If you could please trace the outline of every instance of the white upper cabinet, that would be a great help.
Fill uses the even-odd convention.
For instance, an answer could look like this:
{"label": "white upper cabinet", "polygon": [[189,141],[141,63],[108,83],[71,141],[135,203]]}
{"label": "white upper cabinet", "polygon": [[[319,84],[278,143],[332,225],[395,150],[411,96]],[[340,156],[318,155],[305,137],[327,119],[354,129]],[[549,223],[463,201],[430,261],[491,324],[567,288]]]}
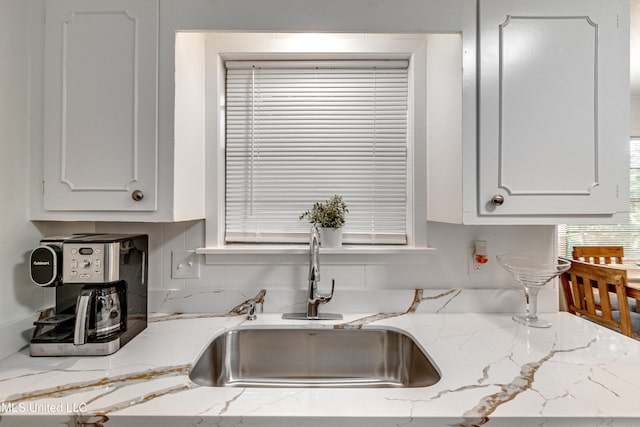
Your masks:
{"label": "white upper cabinet", "polygon": [[478,173],[477,218],[502,217],[507,223],[512,218],[527,217],[526,222],[565,222],[581,217],[598,222],[628,209],[629,91],[629,5],[627,0],[481,0],[479,4],[479,72]]}
{"label": "white upper cabinet", "polygon": [[40,0],[31,9],[45,16],[45,28],[35,28],[32,58],[32,220],[176,221],[204,218],[206,194],[209,201],[223,198],[222,174],[205,173],[205,141],[210,141],[208,154],[220,152],[224,135],[212,126],[212,114],[220,114],[221,98],[205,104],[211,79],[205,75],[205,42],[183,46],[176,42],[176,31],[206,30],[303,31],[313,28],[339,32],[395,32],[456,33],[462,36],[451,49],[447,45],[444,54],[453,56],[447,65],[428,60],[426,78],[435,88],[412,119],[427,130],[427,153],[415,161],[427,159],[427,168],[416,167],[417,172],[427,174],[427,220],[475,224],[531,224],[581,222],[610,222],[622,219],[629,206],[629,0],[477,0],[443,1],[381,2],[398,19],[389,19],[386,11],[361,13],[367,0],[345,2],[340,15],[315,22],[307,10],[323,11],[318,2],[305,1],[304,12],[280,13],[277,2],[258,22],[246,13],[246,3],[229,0]]}
{"label": "white upper cabinet", "polygon": [[[175,57],[175,31],[167,26],[161,38],[159,0],[44,0],[45,25],[41,45],[33,44],[42,51],[34,54],[33,87],[43,86],[42,139],[33,132],[32,188],[31,220],[169,222],[204,218],[204,112],[197,97],[187,97],[193,93],[200,94],[204,88],[189,86],[191,93],[180,88],[181,94],[176,96],[175,74],[185,67]],[[186,117],[178,121],[189,130],[176,137],[174,131],[175,111]],[[202,72],[198,62],[191,61],[189,73]],[[35,113],[34,126],[40,123]]]}
{"label": "white upper cabinet", "polygon": [[50,211],[155,211],[157,206],[156,184],[157,166],[157,44],[158,6],[156,0],[121,0],[111,1],[58,0],[46,2],[45,55],[44,187],[44,209]]}

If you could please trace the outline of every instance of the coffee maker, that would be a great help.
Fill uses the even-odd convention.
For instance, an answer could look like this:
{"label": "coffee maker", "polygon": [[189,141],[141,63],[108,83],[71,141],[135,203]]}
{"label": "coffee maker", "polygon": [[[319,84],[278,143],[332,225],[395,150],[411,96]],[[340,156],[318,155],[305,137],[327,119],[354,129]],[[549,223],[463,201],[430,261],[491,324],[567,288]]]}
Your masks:
{"label": "coffee maker", "polygon": [[38,286],[55,287],[55,305],[53,314],[35,322],[36,327],[30,345],[30,355],[37,356],[105,355],[114,353],[147,327],[148,236],[129,234],[79,234],[70,236],[59,236],[42,239],[39,247],[33,250],[30,257],[31,280]]}

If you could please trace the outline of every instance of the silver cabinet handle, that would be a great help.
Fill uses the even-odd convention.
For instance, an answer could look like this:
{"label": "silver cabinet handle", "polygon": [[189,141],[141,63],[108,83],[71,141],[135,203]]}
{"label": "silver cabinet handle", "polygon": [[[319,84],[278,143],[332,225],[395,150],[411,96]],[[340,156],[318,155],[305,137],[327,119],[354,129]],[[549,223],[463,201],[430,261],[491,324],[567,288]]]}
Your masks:
{"label": "silver cabinet handle", "polygon": [[501,195],[494,195],[491,200],[491,203],[496,206],[501,206],[504,202],[505,200],[503,196]]}
{"label": "silver cabinet handle", "polygon": [[141,201],[144,197],[144,193],[140,190],[136,190],[132,192],[131,196],[134,201]]}

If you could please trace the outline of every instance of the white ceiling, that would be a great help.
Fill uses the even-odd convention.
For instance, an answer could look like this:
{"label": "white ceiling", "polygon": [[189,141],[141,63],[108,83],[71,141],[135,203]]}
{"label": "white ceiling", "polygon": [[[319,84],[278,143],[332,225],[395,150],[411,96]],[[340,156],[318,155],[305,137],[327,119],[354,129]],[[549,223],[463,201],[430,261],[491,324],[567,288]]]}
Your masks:
{"label": "white ceiling", "polygon": [[630,41],[631,61],[631,95],[640,96],[640,0],[631,0],[631,23],[630,27],[631,37]]}

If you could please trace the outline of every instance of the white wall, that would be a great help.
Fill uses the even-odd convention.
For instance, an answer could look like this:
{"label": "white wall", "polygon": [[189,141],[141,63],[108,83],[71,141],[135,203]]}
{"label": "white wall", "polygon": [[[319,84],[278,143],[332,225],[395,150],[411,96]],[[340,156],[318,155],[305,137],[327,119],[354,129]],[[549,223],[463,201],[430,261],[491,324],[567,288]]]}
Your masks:
{"label": "white wall", "polygon": [[630,120],[630,133],[632,137],[640,137],[640,95],[631,97]]}
{"label": "white wall", "polygon": [[32,329],[32,323],[38,310],[53,305],[54,291],[50,288],[40,288],[33,284],[29,278],[28,259],[31,251],[43,236],[76,231],[91,231],[95,225],[88,223],[34,223],[28,220],[29,205],[29,170],[31,166],[30,140],[32,136],[31,118],[33,110],[39,108],[29,103],[32,89],[29,85],[29,50],[32,40],[30,30],[31,16],[30,2],[22,0],[0,0],[0,360],[28,343]]}
{"label": "white wall", "polygon": [[28,89],[28,3],[23,0],[0,0],[0,358],[4,357],[12,347],[23,345],[27,338],[14,332],[25,330],[30,327],[30,317],[36,309],[44,304],[47,293],[37,288],[29,281],[26,259],[34,244],[40,239],[41,231],[27,219],[29,190],[28,183],[29,156]]}

